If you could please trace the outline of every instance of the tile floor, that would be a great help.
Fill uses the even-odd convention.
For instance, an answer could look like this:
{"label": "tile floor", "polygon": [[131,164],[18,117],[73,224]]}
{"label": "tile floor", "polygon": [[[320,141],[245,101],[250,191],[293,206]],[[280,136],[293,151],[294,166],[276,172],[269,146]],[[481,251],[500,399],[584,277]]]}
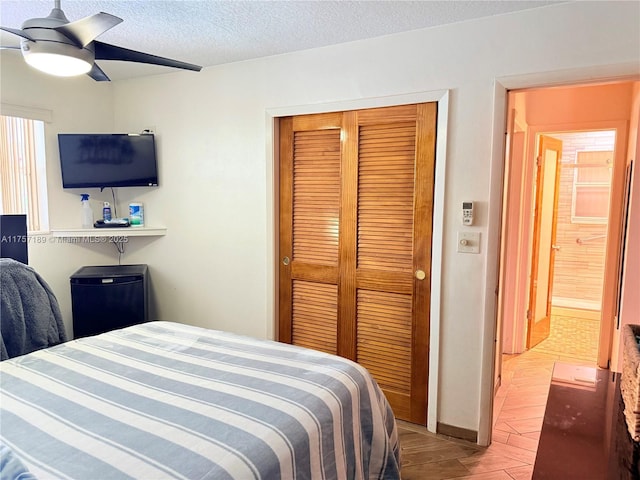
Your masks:
{"label": "tile floor", "polygon": [[571,358],[596,364],[597,359],[597,351],[599,336],[600,321],[587,318],[580,318],[579,316],[557,315],[552,315],[549,337],[538,344],[534,349],[535,351],[548,354],[562,356],[569,350]]}
{"label": "tile floor", "polygon": [[[520,355],[503,355],[502,382],[494,401],[494,426],[491,446],[481,447],[472,443],[428,432],[422,427],[399,421],[403,467],[402,480],[450,480],[527,480],[531,479],[554,362],[559,361],[577,364],[594,365],[596,360],[599,322],[566,316],[553,316],[550,336],[536,347]],[[574,350],[570,345],[577,346]]]}

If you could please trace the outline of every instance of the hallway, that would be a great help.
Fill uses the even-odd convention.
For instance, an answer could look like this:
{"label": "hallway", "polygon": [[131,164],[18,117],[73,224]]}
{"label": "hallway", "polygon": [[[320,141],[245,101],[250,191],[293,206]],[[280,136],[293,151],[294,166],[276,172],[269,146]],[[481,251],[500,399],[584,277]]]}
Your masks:
{"label": "hallway", "polygon": [[550,326],[550,336],[532,349],[538,352],[562,357],[568,354],[571,363],[582,362],[597,363],[600,322],[595,314],[600,312],[560,309],[552,308],[552,314]]}
{"label": "hallway", "polygon": [[[553,366],[556,361],[593,366],[597,355],[598,322],[566,316],[553,316],[551,335],[538,346],[520,355],[503,355],[502,383],[496,395],[494,405],[494,426],[492,443],[487,449],[468,442],[429,433],[420,427],[403,422],[399,423],[403,463],[403,480],[420,480],[424,479],[443,480],[529,480],[532,474],[551,378]],[[573,354],[572,345],[578,346]],[[578,319],[581,323],[576,329]]]}

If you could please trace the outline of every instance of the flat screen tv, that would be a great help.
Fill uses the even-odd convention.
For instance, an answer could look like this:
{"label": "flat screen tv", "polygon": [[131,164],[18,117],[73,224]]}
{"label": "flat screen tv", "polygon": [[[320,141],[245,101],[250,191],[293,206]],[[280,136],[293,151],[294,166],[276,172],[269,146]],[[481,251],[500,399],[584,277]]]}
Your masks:
{"label": "flat screen tv", "polygon": [[63,184],[63,188],[91,188],[149,186],[158,186],[157,164],[154,134],[58,134],[58,140]]}

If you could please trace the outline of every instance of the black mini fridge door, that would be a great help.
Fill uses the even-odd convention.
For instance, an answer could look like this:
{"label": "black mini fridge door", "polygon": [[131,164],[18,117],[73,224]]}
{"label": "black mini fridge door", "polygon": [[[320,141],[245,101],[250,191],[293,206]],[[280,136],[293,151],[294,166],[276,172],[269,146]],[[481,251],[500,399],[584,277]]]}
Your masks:
{"label": "black mini fridge door", "polygon": [[147,270],[146,265],[125,265],[123,266],[84,267],[77,271],[71,278],[72,307],[74,334],[75,338],[93,335],[144,322],[148,320],[147,296]]}

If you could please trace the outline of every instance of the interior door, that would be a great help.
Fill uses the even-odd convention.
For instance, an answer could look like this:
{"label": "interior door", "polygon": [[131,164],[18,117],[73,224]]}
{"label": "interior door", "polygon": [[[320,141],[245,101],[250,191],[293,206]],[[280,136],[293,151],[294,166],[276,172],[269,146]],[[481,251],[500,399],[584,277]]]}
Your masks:
{"label": "interior door", "polygon": [[537,164],[532,261],[530,284],[529,308],[527,314],[528,321],[527,340],[527,348],[532,348],[550,335],[551,301],[553,278],[553,268],[556,248],[555,244],[558,203],[559,172],[562,149],[562,141],[541,134],[539,141]]}
{"label": "interior door", "polygon": [[426,425],[433,184],[435,151],[436,103],[283,118],[280,122],[279,337],[281,341],[340,355],[358,362],[370,371],[387,396],[398,418]]}

